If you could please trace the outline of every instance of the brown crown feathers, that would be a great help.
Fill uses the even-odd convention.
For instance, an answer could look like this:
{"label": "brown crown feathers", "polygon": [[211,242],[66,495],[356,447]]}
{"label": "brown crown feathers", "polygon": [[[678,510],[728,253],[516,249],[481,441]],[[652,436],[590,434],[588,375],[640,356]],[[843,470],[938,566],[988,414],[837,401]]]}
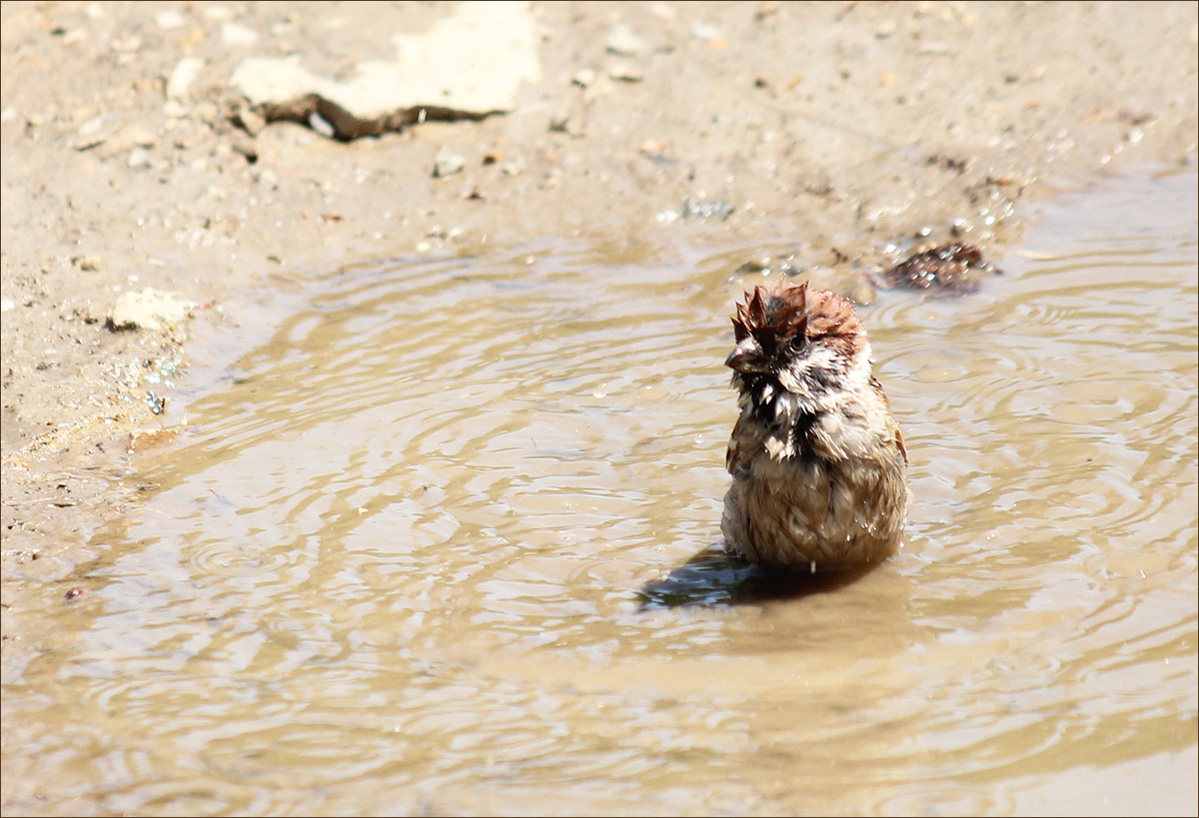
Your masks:
{"label": "brown crown feathers", "polygon": [[783,280],[773,286],[759,284],[745,301],[736,305],[737,315],[731,319],[738,344],[751,334],[763,347],[763,351],[774,351],[775,346],[799,341],[814,342],[824,340],[838,347],[848,356],[858,351],[865,345],[864,330],[849,301],[829,291],[809,289],[807,281],[797,286]]}

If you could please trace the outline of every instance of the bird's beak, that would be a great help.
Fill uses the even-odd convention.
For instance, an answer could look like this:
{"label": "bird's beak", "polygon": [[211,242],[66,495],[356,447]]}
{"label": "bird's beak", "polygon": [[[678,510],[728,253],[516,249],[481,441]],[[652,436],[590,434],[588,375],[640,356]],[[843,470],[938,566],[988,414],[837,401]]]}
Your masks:
{"label": "bird's beak", "polygon": [[746,373],[764,372],[768,371],[768,363],[757,340],[752,334],[747,336],[739,342],[731,354],[726,358],[725,365],[739,372]]}

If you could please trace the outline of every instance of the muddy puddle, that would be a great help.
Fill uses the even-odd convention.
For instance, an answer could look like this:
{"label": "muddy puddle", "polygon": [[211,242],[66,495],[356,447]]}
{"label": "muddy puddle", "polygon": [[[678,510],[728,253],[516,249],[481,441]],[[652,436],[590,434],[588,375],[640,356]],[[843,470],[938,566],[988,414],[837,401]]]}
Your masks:
{"label": "muddy puddle", "polygon": [[310,283],[219,388],[177,407],[189,426],[173,448],[144,457],[145,508],[95,537],[98,560],[67,581],[85,594],[43,612],[76,636],[70,649],[35,656],[3,685],[6,754],[21,748],[29,784],[11,787],[22,809],[154,814],[550,814],[1187,812],[1195,808],[1197,748],[1197,229],[1194,173],[1147,174],[1104,182],[1049,202],[1020,251],[998,260],[1006,273],[961,301],[890,292],[864,310],[882,380],[907,436],[914,494],[904,551],[879,569],[839,587],[784,587],[720,557],[718,544],[724,449],[736,406],[721,363],[732,341],[727,315],[742,283],[729,276],[755,247],[702,257],[646,248],[536,246],[510,258],[456,259],[349,269]]}

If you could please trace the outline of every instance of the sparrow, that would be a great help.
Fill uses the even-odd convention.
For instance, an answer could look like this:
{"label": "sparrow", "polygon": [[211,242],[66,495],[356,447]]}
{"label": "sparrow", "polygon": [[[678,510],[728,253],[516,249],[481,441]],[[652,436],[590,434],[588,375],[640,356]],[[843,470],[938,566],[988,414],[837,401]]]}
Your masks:
{"label": "sparrow", "polygon": [[872,375],[871,350],[864,327],[849,301],[831,292],[783,281],[757,287],[738,304],[732,321],[737,345],[724,363],[733,370],[732,384],[739,394],[740,413],[729,442],[725,464],[733,480],[725,497],[721,526],[728,551],[750,562],[777,567],[815,571],[870,565],[894,554],[900,545],[908,500],[905,472],[908,461],[903,437],[880,384]]}

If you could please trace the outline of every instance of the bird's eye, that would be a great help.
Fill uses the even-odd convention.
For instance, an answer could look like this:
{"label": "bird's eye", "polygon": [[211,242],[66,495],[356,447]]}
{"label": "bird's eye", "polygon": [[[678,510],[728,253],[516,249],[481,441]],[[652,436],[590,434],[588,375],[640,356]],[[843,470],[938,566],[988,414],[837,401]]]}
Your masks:
{"label": "bird's eye", "polygon": [[791,336],[788,342],[788,346],[792,349],[798,351],[804,347],[805,343],[805,339],[802,333],[798,333]]}

